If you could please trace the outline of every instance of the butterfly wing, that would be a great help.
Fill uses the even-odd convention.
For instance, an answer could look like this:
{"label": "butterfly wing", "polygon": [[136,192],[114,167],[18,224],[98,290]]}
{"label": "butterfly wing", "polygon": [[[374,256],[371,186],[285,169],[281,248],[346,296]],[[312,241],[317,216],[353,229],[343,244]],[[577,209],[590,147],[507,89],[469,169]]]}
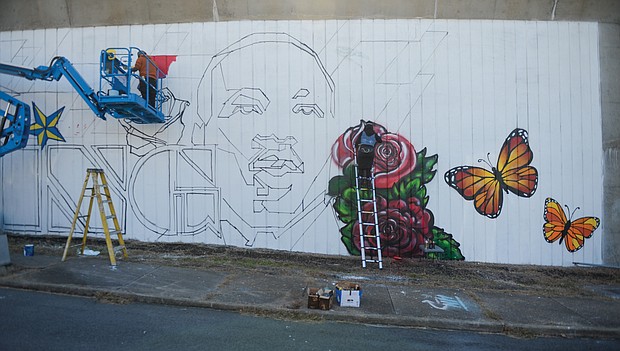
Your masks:
{"label": "butterfly wing", "polygon": [[445,173],[444,178],[447,184],[454,189],[467,200],[473,200],[477,212],[489,218],[495,218],[500,215],[503,199],[500,183],[493,173],[483,168],[471,166],[461,166],[450,169]]}
{"label": "butterfly wing", "polygon": [[551,198],[547,198],[545,202],[544,217],[546,222],[543,227],[544,236],[546,241],[550,243],[554,242],[562,237],[563,232],[566,224],[568,220],[560,204],[555,200]]}
{"label": "butterfly wing", "polygon": [[575,252],[582,248],[584,243],[585,238],[590,238],[595,230],[597,229],[600,223],[599,219],[595,217],[584,217],[576,220],[572,222],[570,227],[567,232],[565,243],[566,247],[569,252]]}
{"label": "butterfly wing", "polygon": [[530,166],[533,156],[532,150],[529,146],[527,130],[517,128],[510,133],[501,148],[497,163],[497,169],[500,173],[502,178],[501,182],[506,189],[519,196],[524,197],[531,197],[536,191],[538,179],[538,174],[536,168]]}

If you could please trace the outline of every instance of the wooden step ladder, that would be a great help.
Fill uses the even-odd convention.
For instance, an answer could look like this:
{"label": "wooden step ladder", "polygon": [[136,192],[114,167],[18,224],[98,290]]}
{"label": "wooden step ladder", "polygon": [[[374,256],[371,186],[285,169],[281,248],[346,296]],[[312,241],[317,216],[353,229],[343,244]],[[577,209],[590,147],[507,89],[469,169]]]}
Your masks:
{"label": "wooden step ladder", "polygon": [[[357,198],[357,213],[360,236],[360,248],[363,268],[367,268],[367,263],[377,263],[379,269],[383,269],[382,253],[377,211],[374,166],[372,168],[369,177],[359,175],[359,168],[356,161],[355,166],[355,186]],[[368,203],[372,203],[372,209],[364,209],[364,205]],[[370,198],[363,196],[370,191]],[[371,245],[372,241],[367,239],[374,239],[375,244]],[[370,254],[370,258],[366,257]]]}
{"label": "wooden step ladder", "polygon": [[[62,261],[65,261],[67,256],[78,219],[85,218],[84,231],[80,253],[84,254],[89,226],[94,200],[97,200],[99,210],[111,266],[116,267],[116,260],[115,256],[116,252],[122,250],[124,259],[128,256],[117,216],[112,201],[109,189],[105,175],[102,169],[90,168],[87,173],[74,216],[71,228],[63,255]],[[113,246],[110,234],[110,226],[108,222],[112,218],[114,229],[112,233],[117,235],[119,246],[115,249]],[[88,212],[86,215],[80,215],[80,211],[84,197],[90,197]],[[109,214],[106,214],[105,207],[106,203],[109,208]],[[89,187],[89,180],[92,179],[92,186]],[[90,195],[85,194],[90,189]]]}

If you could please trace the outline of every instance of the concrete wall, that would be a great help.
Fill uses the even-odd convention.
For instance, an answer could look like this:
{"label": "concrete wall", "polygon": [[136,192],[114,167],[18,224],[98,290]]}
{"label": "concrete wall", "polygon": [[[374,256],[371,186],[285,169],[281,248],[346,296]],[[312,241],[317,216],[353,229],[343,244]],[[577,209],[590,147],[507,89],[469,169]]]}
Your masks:
{"label": "concrete wall", "polygon": [[96,0],[3,0],[0,6],[0,31],[45,28],[82,27],[112,25],[172,23],[242,20],[354,19],[359,18],[391,19],[404,18],[529,20],[584,21],[620,23],[620,2],[615,0],[393,0],[318,0],[314,1],[300,0]]}
{"label": "concrete wall", "polygon": [[619,229],[620,189],[618,150],[620,129],[618,100],[620,79],[618,65],[620,61],[619,45],[620,1],[612,0],[476,0],[468,1],[446,0],[387,0],[383,1],[357,0],[321,1],[285,0],[203,0],[151,0],[3,0],[0,6],[0,31],[46,28],[62,28],[134,24],[244,20],[303,19],[406,18],[528,20],[561,21],[592,21],[606,24],[599,27],[599,38],[601,78],[601,98],[605,179],[603,183],[605,236],[606,245],[603,254],[603,262],[610,264],[620,264],[620,233]]}
{"label": "concrete wall", "polygon": [[603,185],[604,199],[605,239],[610,244],[604,247],[603,256],[603,262],[612,265],[620,265],[620,24],[601,24],[599,28],[599,46],[601,77],[601,107],[602,113],[604,181]]}
{"label": "concrete wall", "polygon": [[[99,90],[99,53],[103,48],[135,45],[154,55],[174,55],[165,83],[173,94],[165,105],[166,124],[141,125],[111,118],[106,121],[97,119],[66,81],[35,81],[0,75],[0,87],[32,105],[34,122],[42,126],[46,120],[58,122],[48,132],[46,145],[32,137],[29,146],[0,158],[0,199],[3,204],[2,218],[6,231],[67,234],[87,167],[103,168],[106,172],[126,238],[147,241],[195,242],[331,254],[356,254],[357,207],[352,183],[346,176],[352,161],[351,139],[361,118],[379,123],[384,141],[377,149],[377,185],[379,220],[385,247],[391,255],[409,257],[421,254],[419,246],[430,237],[456,257],[476,261],[524,264],[571,265],[573,261],[600,264],[604,227],[597,230],[576,253],[570,253],[557,236],[548,244],[543,235],[543,217],[549,196],[573,209],[581,207],[574,217],[602,216],[602,147],[597,23],[581,22],[401,19],[389,20],[236,21],[178,24],[90,27],[0,32],[0,61],[31,67],[47,63],[52,56],[66,56],[91,85]],[[481,190],[487,205],[471,202],[459,177],[475,166],[493,185],[491,170],[496,164],[513,187],[510,193],[496,186]],[[507,160],[519,170],[519,177],[500,165]],[[101,232],[95,219],[90,232]]]}

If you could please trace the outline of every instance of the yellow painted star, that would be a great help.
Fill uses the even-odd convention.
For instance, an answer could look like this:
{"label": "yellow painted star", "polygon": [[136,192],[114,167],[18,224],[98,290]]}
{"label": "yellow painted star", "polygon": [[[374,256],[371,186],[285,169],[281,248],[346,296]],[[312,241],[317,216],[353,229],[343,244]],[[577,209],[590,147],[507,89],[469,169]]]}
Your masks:
{"label": "yellow painted star", "polygon": [[36,136],[38,142],[42,150],[49,139],[65,142],[65,140],[56,126],[65,107],[64,106],[49,116],[47,116],[38,108],[33,101],[33,105],[35,121],[30,127],[30,134]]}

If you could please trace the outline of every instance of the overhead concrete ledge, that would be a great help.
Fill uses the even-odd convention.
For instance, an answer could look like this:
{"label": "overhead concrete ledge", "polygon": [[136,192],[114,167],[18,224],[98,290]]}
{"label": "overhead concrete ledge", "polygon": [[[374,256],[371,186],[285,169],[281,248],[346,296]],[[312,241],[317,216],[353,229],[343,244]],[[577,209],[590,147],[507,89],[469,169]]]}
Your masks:
{"label": "overhead concrete ledge", "polygon": [[452,19],[540,20],[559,21],[587,21],[620,24],[620,0],[470,0],[466,1],[446,0],[318,0],[314,1],[300,0],[96,0],[2,0],[0,7],[0,31],[118,25],[175,23],[248,20],[278,20],[351,19],[368,18],[372,19],[421,18]]}

